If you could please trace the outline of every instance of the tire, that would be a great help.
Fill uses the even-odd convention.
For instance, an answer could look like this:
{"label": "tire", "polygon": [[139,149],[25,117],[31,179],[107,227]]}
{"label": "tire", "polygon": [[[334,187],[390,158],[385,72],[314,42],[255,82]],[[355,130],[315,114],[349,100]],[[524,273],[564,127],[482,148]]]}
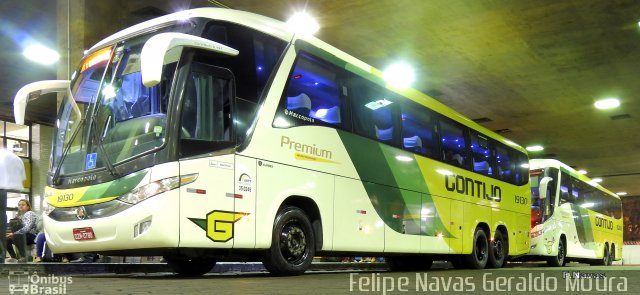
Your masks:
{"label": "tire", "polygon": [[615,259],[615,246],[613,243],[610,247],[609,255],[608,266],[611,266]]}
{"label": "tire", "polygon": [[388,263],[389,267],[391,271],[416,271],[429,270],[433,263],[433,258],[426,256],[402,256],[400,257],[389,257],[386,259]]}
{"label": "tire", "polygon": [[559,239],[558,248],[558,253],[555,257],[550,257],[547,261],[548,266],[557,267],[564,266],[566,263],[566,249],[564,244],[564,240],[561,238]]}
{"label": "tire", "polygon": [[297,207],[292,206],[288,206],[280,209],[275,219],[272,237],[272,245],[264,254],[263,259],[263,263],[266,269],[273,275],[279,276],[284,275],[298,275],[304,273],[311,263],[315,253],[315,239],[311,224],[305,213]]}
{"label": "tire", "polygon": [[488,261],[487,266],[489,268],[501,268],[506,263],[506,259],[508,254],[508,245],[501,231],[497,230],[494,235],[493,241],[489,244],[491,244],[490,248]]}
{"label": "tire", "polygon": [[591,265],[606,266],[610,264],[609,260],[610,256],[609,251],[609,245],[605,243],[603,257],[600,259],[598,259]]}
{"label": "tire", "polygon": [[468,268],[473,269],[483,269],[487,264],[489,257],[489,243],[486,235],[484,231],[480,228],[476,228],[474,235],[472,253],[467,255],[465,255],[464,259]]}
{"label": "tire", "polygon": [[189,258],[182,256],[164,256],[167,263],[173,270],[177,275],[192,277],[196,276],[200,276],[209,272],[215,266],[216,262],[215,260],[208,258]]}

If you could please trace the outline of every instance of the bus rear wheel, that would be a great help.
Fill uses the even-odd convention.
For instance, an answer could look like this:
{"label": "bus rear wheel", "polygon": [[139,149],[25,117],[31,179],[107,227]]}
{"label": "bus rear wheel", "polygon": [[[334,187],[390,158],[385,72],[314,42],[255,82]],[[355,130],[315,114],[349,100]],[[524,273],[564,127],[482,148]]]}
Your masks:
{"label": "bus rear wheel", "polygon": [[606,243],[605,243],[603,251],[603,256],[601,259],[597,259],[593,265],[606,266],[610,264],[609,260],[610,256],[609,251],[609,245]]}
{"label": "bus rear wheel", "polygon": [[196,276],[200,276],[209,272],[215,266],[216,262],[214,259],[197,257],[199,258],[190,258],[183,256],[175,255],[177,256],[164,256],[165,259],[174,272],[182,276],[187,276],[191,277]]}
{"label": "bus rear wheel", "polygon": [[501,230],[497,230],[494,234],[494,237],[492,242],[489,253],[489,259],[487,267],[494,268],[501,268],[505,264],[508,253],[508,245],[502,234]]}
{"label": "bus rear wheel", "polygon": [[615,246],[613,243],[610,247],[608,264],[606,265],[612,265],[612,264],[615,259]]}
{"label": "bus rear wheel", "polygon": [[275,219],[271,247],[264,254],[263,259],[263,263],[266,269],[273,275],[298,275],[304,273],[311,263],[315,253],[315,239],[311,224],[307,216],[300,208],[292,206],[287,206],[280,209]]}
{"label": "bus rear wheel", "polygon": [[466,266],[471,269],[483,269],[487,264],[489,256],[489,245],[486,234],[481,228],[476,228],[474,235],[472,253],[465,256]]}

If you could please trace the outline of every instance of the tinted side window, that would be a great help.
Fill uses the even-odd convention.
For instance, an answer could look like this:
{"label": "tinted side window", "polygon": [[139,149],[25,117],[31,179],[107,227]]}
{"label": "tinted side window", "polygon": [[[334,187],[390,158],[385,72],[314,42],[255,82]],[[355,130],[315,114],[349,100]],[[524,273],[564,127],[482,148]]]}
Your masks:
{"label": "tinted side window", "polygon": [[400,135],[400,129],[397,122],[399,117],[398,112],[398,103],[395,94],[376,84],[359,77],[354,77],[351,82],[352,106],[352,112],[354,132],[360,135],[368,137],[389,144],[397,146]]}
{"label": "tinted side window", "polygon": [[473,170],[474,172],[490,176],[494,174],[491,165],[493,161],[493,154],[492,150],[489,146],[490,142],[488,138],[476,132],[472,131],[470,136],[471,140],[471,147],[473,166]]}
{"label": "tinted side window", "polygon": [[401,104],[402,144],[403,148],[409,151],[431,157],[435,157],[437,148],[435,121],[434,115],[430,111],[416,103],[408,101]]}
{"label": "tinted side window", "polygon": [[495,160],[497,165],[496,178],[504,181],[513,183],[515,180],[515,162],[510,153],[510,149],[501,143],[497,143],[496,150],[496,156]]}
{"label": "tinted side window", "polygon": [[447,163],[460,167],[466,167],[467,158],[465,136],[465,129],[462,125],[447,119],[441,119],[440,124],[441,143],[442,151],[442,160]]}
{"label": "tinted side window", "polygon": [[[298,58],[289,78],[282,100],[281,108],[284,108],[283,113],[291,125],[322,124],[332,125],[336,127],[344,127],[346,112],[344,101],[341,96],[339,76],[341,70],[334,66],[319,59],[306,54],[301,54]],[[279,122],[274,122],[275,126],[279,126]]]}

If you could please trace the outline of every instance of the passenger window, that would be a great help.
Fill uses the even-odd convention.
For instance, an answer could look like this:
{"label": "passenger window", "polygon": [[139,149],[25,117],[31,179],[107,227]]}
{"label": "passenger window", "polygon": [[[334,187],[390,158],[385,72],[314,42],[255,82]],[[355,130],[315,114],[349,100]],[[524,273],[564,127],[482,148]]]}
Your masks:
{"label": "passenger window", "polygon": [[489,146],[489,140],[484,136],[472,131],[471,136],[471,146],[473,165],[473,171],[482,174],[491,176],[493,174],[493,170],[490,164],[493,158],[491,150]]}
{"label": "passenger window", "polygon": [[444,162],[460,167],[465,167],[467,159],[465,138],[464,131],[465,130],[463,126],[447,119],[440,120],[440,128],[442,152],[442,158]]}
{"label": "passenger window", "polygon": [[402,111],[401,115],[402,127],[402,140],[403,148],[412,152],[431,157],[435,156],[436,147],[435,132],[435,121],[432,113],[424,107],[416,103],[410,102],[404,102],[401,107]]}
{"label": "passenger window", "polygon": [[340,95],[338,79],[338,74],[340,70],[330,64],[305,54],[301,54],[289,78],[283,99],[284,101],[284,114],[293,125],[319,124],[328,124],[336,126],[342,126],[343,122],[344,110],[342,100]]}
{"label": "passenger window", "polygon": [[572,201],[573,199],[576,204],[580,204],[584,203],[586,189],[581,181],[573,177],[571,177],[572,178],[571,195]]}
{"label": "passenger window", "polygon": [[526,184],[529,180],[529,161],[527,156],[523,153],[513,150],[512,150],[514,161],[515,159],[515,184],[520,185]]}
{"label": "passenger window", "polygon": [[397,115],[397,105],[395,95],[391,92],[380,86],[362,78],[356,77],[352,80],[352,108],[353,124],[355,133],[393,145],[397,145],[400,133],[396,121]]}
{"label": "passenger window", "polygon": [[499,179],[504,181],[513,183],[515,179],[515,170],[514,163],[516,162],[512,158],[509,152],[510,151],[505,145],[498,143],[496,147],[496,157],[495,159],[497,167],[496,176]]}

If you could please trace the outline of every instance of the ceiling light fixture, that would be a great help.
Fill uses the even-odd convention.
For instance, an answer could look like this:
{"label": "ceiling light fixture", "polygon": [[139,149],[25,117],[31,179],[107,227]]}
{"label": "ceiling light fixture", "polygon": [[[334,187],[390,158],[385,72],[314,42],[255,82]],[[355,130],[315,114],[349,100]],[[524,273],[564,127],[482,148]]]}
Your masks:
{"label": "ceiling light fixture", "polygon": [[594,103],[594,106],[599,109],[608,109],[615,108],[619,106],[620,106],[620,102],[618,98],[607,98],[605,99],[599,100]]}
{"label": "ceiling light fixture", "polygon": [[616,195],[620,196],[624,196],[627,195],[627,192],[617,192]]}
{"label": "ceiling light fixture", "polygon": [[398,88],[402,89],[407,88],[411,86],[415,79],[415,74],[412,66],[406,63],[399,62],[392,64],[384,70],[383,75],[384,80],[391,85]]}
{"label": "ceiling light fixture", "polygon": [[540,145],[534,145],[532,146],[527,146],[526,149],[527,150],[531,152],[535,152],[544,150],[544,147]]}
{"label": "ceiling light fixture", "polygon": [[316,33],[319,29],[319,25],[315,18],[309,14],[305,12],[297,12],[291,16],[291,18],[286,22],[290,29],[299,34],[304,35],[312,35]]}
{"label": "ceiling light fixture", "polygon": [[583,175],[587,174],[587,171],[585,170],[581,170],[583,169],[579,170],[578,169],[577,173]]}
{"label": "ceiling light fixture", "polygon": [[50,65],[58,61],[60,57],[58,53],[54,50],[39,44],[31,45],[24,49],[23,54],[26,58],[35,62],[45,65]]}

